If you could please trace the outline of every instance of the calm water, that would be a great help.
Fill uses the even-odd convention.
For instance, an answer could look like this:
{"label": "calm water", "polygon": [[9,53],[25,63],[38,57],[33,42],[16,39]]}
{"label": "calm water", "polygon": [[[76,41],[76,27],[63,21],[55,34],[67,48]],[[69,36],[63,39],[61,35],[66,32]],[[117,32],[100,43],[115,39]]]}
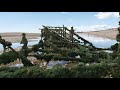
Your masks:
{"label": "calm water", "polygon": [[[93,43],[94,46],[101,48],[109,48],[110,46],[115,44],[116,43],[118,42],[115,40],[108,39],[100,37],[92,36],[94,35],[83,34],[79,34],[80,36]],[[40,39],[38,36],[38,39],[29,39],[33,41],[29,42],[28,41],[28,45],[33,45],[38,43]],[[17,48],[23,46],[23,44],[17,43],[12,43],[12,47],[15,48]],[[0,50],[3,50],[3,47],[0,43]]]}
{"label": "calm water", "polygon": [[[33,45],[38,44],[40,39],[39,38],[37,39],[29,39],[32,41],[28,42],[28,45]],[[16,43],[12,43],[12,47],[15,48],[22,47],[23,45],[24,44]],[[3,47],[0,43],[0,50],[3,50]]]}
{"label": "calm water", "polygon": [[86,34],[79,34],[80,36],[89,41],[93,43],[93,45],[99,48],[108,48],[112,46],[110,45],[113,45],[118,42],[116,40],[106,39],[108,38],[97,37],[92,35]]}

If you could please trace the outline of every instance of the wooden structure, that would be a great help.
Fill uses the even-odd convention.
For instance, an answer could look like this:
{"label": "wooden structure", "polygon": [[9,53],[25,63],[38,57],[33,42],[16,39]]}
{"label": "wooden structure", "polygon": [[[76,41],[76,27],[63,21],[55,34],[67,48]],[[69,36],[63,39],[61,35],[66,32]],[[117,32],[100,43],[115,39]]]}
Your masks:
{"label": "wooden structure", "polygon": [[[74,32],[74,28],[72,27],[69,29],[63,25],[62,27],[58,27],[44,26],[43,27],[41,30],[41,38],[38,44],[32,46],[32,48],[28,48],[22,49],[18,52],[16,52],[10,45],[9,47],[12,51],[18,55],[18,59],[19,57],[24,65],[25,66],[33,66],[33,65],[27,58],[27,56],[33,56],[37,58],[39,60],[46,60],[47,64],[46,65],[48,64],[50,60],[58,60],[71,61],[88,62],[97,62],[97,60],[99,57],[99,50],[110,50],[110,48],[99,48],[95,47],[92,43],[80,36],[76,33]],[[35,53],[31,55],[28,53],[33,52]],[[90,55],[90,56],[87,55],[91,54]]]}
{"label": "wooden structure", "polygon": [[74,30],[73,26],[71,30],[70,30],[66,27],[63,25],[63,27],[57,27],[43,26],[45,28],[41,29],[41,40],[44,36],[44,38],[50,37],[48,40],[47,38],[48,42],[50,40],[52,36],[56,36],[55,35],[59,37],[59,41],[63,40],[67,42],[65,43],[77,44],[75,43],[79,44],[83,42],[85,47],[87,45],[92,47],[95,48],[96,48],[92,43],[85,39],[81,37],[76,33],[72,30]]}

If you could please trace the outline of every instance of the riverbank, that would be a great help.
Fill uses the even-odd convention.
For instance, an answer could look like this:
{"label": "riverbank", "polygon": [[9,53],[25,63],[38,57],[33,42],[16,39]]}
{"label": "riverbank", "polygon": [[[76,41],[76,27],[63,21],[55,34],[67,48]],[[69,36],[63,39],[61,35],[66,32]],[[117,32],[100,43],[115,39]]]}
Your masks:
{"label": "riverbank", "polygon": [[[22,33],[0,33],[0,34],[4,40],[5,38],[5,40],[13,43],[17,43],[21,41],[22,37]],[[36,38],[40,37],[40,33],[26,33],[26,38],[30,40],[27,41],[32,41],[29,39],[38,39]]]}
{"label": "riverbank", "polygon": [[[113,28],[115,29],[104,30],[98,31],[83,32],[77,32],[79,35],[79,33],[84,34],[93,35],[99,37],[106,38],[114,40],[116,40],[116,36],[118,33],[118,32],[117,28]],[[14,33],[0,33],[0,34],[4,40],[5,39],[7,41],[9,41],[13,43],[19,43],[21,41],[22,37],[22,33],[18,33],[12,32]],[[32,41],[29,39],[38,39],[36,38],[40,37],[40,33],[26,33],[26,39],[27,37],[28,41]]]}
{"label": "riverbank", "polygon": [[118,32],[117,28],[112,29],[106,30],[97,31],[83,32],[77,32],[80,33],[84,34],[93,35],[99,37],[106,38],[114,40],[116,40],[116,36],[118,33]]}

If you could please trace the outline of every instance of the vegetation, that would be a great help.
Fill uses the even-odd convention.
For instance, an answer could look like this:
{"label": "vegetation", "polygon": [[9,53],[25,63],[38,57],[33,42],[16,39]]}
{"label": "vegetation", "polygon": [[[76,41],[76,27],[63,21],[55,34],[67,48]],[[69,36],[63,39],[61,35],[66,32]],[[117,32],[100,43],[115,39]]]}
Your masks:
{"label": "vegetation", "polygon": [[11,62],[15,62],[13,61],[17,60],[18,56],[17,54],[11,51],[10,52],[6,52],[0,55],[0,64],[7,64]]}
{"label": "vegetation", "polygon": [[14,67],[1,67],[0,70],[0,78],[111,78],[109,77],[114,78],[119,78],[120,76],[120,66],[118,64],[112,63],[102,63],[90,64],[80,63],[71,68],[67,68],[60,65],[56,65],[51,69],[45,69],[41,67],[37,66],[25,67],[18,68]]}
{"label": "vegetation", "polygon": [[[76,39],[74,37],[71,43],[71,39],[66,38],[65,34],[66,32],[64,31],[65,29],[66,28],[57,30],[55,27],[55,30],[45,27],[43,31],[42,30],[41,38],[40,42],[38,44],[34,45],[30,48],[27,47],[17,52],[13,49],[10,52],[6,52],[0,55],[0,64],[7,64],[16,60],[17,60],[17,58],[21,59],[21,60],[25,67],[18,68],[16,67],[12,67],[2,66],[0,69],[0,78],[104,78],[108,77],[107,78],[113,77],[111,78],[119,78],[120,76],[120,57],[118,54],[118,44],[113,45],[110,50],[114,51],[112,52],[114,53],[109,53],[104,51],[100,48],[101,49],[98,49],[95,47],[88,41],[74,33],[77,37],[83,41],[84,41],[84,45],[81,45],[79,41]],[[67,61],[76,62],[78,63],[70,67],[60,65],[56,65],[51,68],[52,69],[47,69],[38,65],[34,65],[28,60],[27,56],[32,56],[37,58],[37,60],[44,60],[48,63],[47,64],[52,60],[57,61]],[[75,39],[78,42],[74,42]],[[32,52],[34,53],[32,54],[28,54]],[[62,32],[61,33],[61,34],[58,33]]]}

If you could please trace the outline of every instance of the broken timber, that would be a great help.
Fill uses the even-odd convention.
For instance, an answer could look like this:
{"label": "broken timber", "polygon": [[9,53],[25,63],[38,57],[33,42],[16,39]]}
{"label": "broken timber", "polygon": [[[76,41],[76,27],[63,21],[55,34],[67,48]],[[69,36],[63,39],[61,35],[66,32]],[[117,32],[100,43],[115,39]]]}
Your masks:
{"label": "broken timber", "polygon": [[[69,37],[70,36],[68,32],[70,32],[70,30],[68,28],[63,25],[63,27],[51,27],[51,26],[43,26],[44,28],[43,30],[47,29],[49,33],[51,33],[51,35],[57,35],[57,37],[59,37],[60,39],[63,40],[70,44],[71,42]],[[74,41],[74,43],[73,44],[76,44],[77,43],[77,44],[80,44],[80,40],[83,41],[84,45],[80,45],[86,47],[86,48],[92,47],[93,49],[95,49],[95,50],[110,50],[110,48],[98,48],[94,46],[92,43],[80,36],[77,33],[74,32],[73,34],[74,34],[74,36],[76,36],[78,39],[75,38],[73,37],[74,40],[73,41]],[[85,45],[88,44],[88,46]],[[79,40],[79,39],[81,39]],[[76,42],[75,42],[76,41]]]}
{"label": "broken timber", "polygon": [[9,47],[12,51],[16,53],[21,60],[24,66],[33,66],[33,65],[27,58],[26,56],[25,58],[24,52],[18,52],[14,50],[10,45]]}

